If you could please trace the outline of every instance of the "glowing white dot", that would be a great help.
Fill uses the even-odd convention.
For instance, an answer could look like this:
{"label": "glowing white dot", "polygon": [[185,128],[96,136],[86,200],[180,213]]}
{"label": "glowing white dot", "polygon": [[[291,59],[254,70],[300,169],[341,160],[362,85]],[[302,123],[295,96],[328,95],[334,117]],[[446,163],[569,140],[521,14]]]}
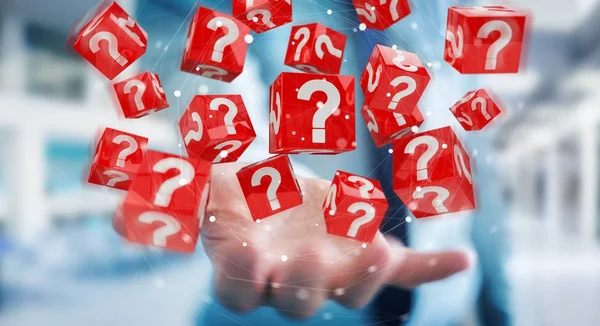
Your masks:
{"label": "glowing white dot", "polygon": [[219,155],[221,158],[225,158],[227,157],[229,153],[225,150],[221,151]]}
{"label": "glowing white dot", "polygon": [[332,10],[330,9],[328,9],[327,12],[328,15],[331,15],[332,14]]}
{"label": "glowing white dot", "polygon": [[321,109],[323,107],[324,103],[322,101],[318,101],[317,104],[317,108]]}
{"label": "glowing white dot", "polygon": [[211,222],[211,223],[216,221],[216,217],[213,215],[209,217],[209,222]]}
{"label": "glowing white dot", "polygon": [[431,111],[427,111],[426,114],[427,116],[431,116],[432,114],[432,112]]}
{"label": "glowing white dot", "polygon": [[244,38],[245,42],[249,44],[253,42],[254,39],[252,35],[248,34],[249,35],[245,35]]}
{"label": "glowing white dot", "polygon": [[218,27],[222,27],[223,26],[223,22],[219,20],[216,22],[216,26]]}
{"label": "glowing white dot", "polygon": [[337,296],[341,296],[345,294],[345,289],[343,288],[338,288],[334,290],[334,294]]}
{"label": "glowing white dot", "polygon": [[408,215],[405,219],[406,222],[409,223],[412,221],[412,218],[409,216]]}
{"label": "glowing white dot", "polygon": [[412,128],[411,126],[411,130],[413,133],[417,133],[419,131],[419,127],[417,126],[413,126]]}
{"label": "glowing white dot", "polygon": [[319,225],[319,223],[317,223],[314,225],[318,227]]}
{"label": "glowing white dot", "polygon": [[192,239],[190,235],[186,234],[182,235],[182,239],[185,243],[189,243],[188,244],[192,242]]}
{"label": "glowing white dot", "polygon": [[353,32],[357,33],[356,32],[358,31],[357,28],[353,28],[353,30],[352,28]]}
{"label": "glowing white dot", "polygon": [[199,94],[202,94],[203,95],[208,93],[209,91],[208,85],[203,84],[199,86],[198,90]]}
{"label": "glowing white dot", "polygon": [[174,96],[176,97],[180,97],[182,95],[181,91],[177,90],[175,91],[174,92]]}
{"label": "glowing white dot", "polygon": [[328,312],[324,313],[323,314],[323,319],[325,320],[329,320],[333,319],[333,314]]}
{"label": "glowing white dot", "polygon": [[260,221],[262,220],[259,219],[255,221],[257,222],[255,223],[260,224]]}
{"label": "glowing white dot", "polygon": [[445,149],[449,146],[448,145],[444,143],[443,145],[442,143],[442,148]]}
{"label": "glowing white dot", "polygon": [[155,42],[157,43],[155,44],[156,48],[158,48],[162,47],[162,41],[159,40]]}
{"label": "glowing white dot", "polygon": [[437,264],[437,260],[436,258],[432,258],[428,261],[428,265],[432,267],[436,265]]}
{"label": "glowing white dot", "polygon": [[389,93],[386,93],[386,97],[391,97],[391,93],[387,92]]}
{"label": "glowing white dot", "polygon": [[196,71],[200,71],[200,67],[198,66],[196,66]]}
{"label": "glowing white dot", "polygon": [[182,185],[182,186],[187,184],[188,182],[188,180],[184,178],[182,178],[179,180],[179,184]]}
{"label": "glowing white dot", "polygon": [[392,49],[396,50],[397,49],[397,45],[395,43],[393,46],[392,44]]}
{"label": "glowing white dot", "polygon": [[333,216],[334,214],[335,216],[335,210],[331,209],[330,211],[329,209],[329,215]]}
{"label": "glowing white dot", "polygon": [[295,91],[298,92],[299,92],[299,88],[296,88]]}
{"label": "glowing white dot", "polygon": [[418,192],[422,191],[422,189],[419,185],[418,187],[417,185],[416,190]]}
{"label": "glowing white dot", "polygon": [[432,63],[430,62],[428,62],[427,65],[428,67],[432,67]]}
{"label": "glowing white dot", "polygon": [[178,144],[178,147],[182,147],[182,144]]}
{"label": "glowing white dot", "polygon": [[366,30],[366,24],[362,23],[359,25],[359,30],[364,31]]}
{"label": "glowing white dot", "polygon": [[288,256],[286,255],[282,255],[281,257],[281,261],[284,262],[286,262],[288,260]]}
{"label": "glowing white dot", "polygon": [[391,155],[394,151],[391,147],[388,151]]}
{"label": "glowing white dot", "polygon": [[167,51],[168,51],[169,46],[167,44],[164,48],[165,53]]}
{"label": "glowing white dot", "polygon": [[213,118],[213,115],[211,114],[210,113],[209,118]]}
{"label": "glowing white dot", "polygon": [[362,245],[362,248],[366,248],[367,246],[366,242],[365,244],[364,242]]}
{"label": "glowing white dot", "polygon": [[306,289],[299,289],[296,293],[296,297],[301,300],[305,300],[308,299],[309,295],[309,291]]}
{"label": "glowing white dot", "polygon": [[412,22],[414,23],[411,23],[411,27],[413,30],[417,30],[418,28],[418,24],[416,22]]}
{"label": "glowing white dot", "polygon": [[301,137],[301,140],[304,141],[305,139],[305,137]]}
{"label": "glowing white dot", "polygon": [[247,247],[248,243],[247,245],[247,242],[243,242],[242,246],[245,247]]}
{"label": "glowing white dot", "polygon": [[372,265],[368,267],[368,271],[369,273],[373,273],[377,271],[377,267],[374,265]]}
{"label": "glowing white dot", "polygon": [[345,115],[345,119],[347,120],[351,118],[350,117],[349,115]]}
{"label": "glowing white dot", "polygon": [[479,153],[478,150],[473,150],[472,154],[474,157],[478,156]]}
{"label": "glowing white dot", "polygon": [[373,11],[375,11],[376,7],[375,6],[371,6],[370,10]]}
{"label": "glowing white dot", "polygon": [[292,133],[292,135],[296,135],[296,131],[292,131],[291,135]]}
{"label": "glowing white dot", "polygon": [[254,18],[252,19],[254,22],[258,22],[258,17],[254,16],[256,17],[252,17]]}
{"label": "glowing white dot", "polygon": [[281,284],[275,282],[271,284],[271,287],[277,289],[281,287]]}

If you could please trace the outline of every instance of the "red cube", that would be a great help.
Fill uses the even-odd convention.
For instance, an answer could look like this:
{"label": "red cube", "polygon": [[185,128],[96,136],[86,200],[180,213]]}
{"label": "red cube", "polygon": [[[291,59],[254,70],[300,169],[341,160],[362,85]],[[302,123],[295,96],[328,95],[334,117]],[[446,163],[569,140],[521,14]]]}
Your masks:
{"label": "red cube", "polygon": [[113,88],[120,105],[121,111],[125,118],[139,118],[155,112],[159,111],[168,107],[167,97],[163,89],[158,75],[148,72],[146,72],[113,84]]}
{"label": "red cube", "polygon": [[418,129],[424,121],[424,119],[418,107],[415,107],[411,115],[403,115],[388,109],[371,109],[364,104],[361,113],[363,118],[375,144],[378,148],[389,144],[393,139],[403,137],[415,133],[415,128]]}
{"label": "red cube", "polygon": [[485,89],[479,89],[467,93],[464,97],[452,106],[450,110],[466,131],[481,130],[486,126],[501,113],[501,110],[496,102]]}
{"label": "red cube", "polygon": [[233,0],[233,15],[242,22],[251,28],[254,32],[259,33],[265,32],[288,23],[292,22],[292,0]]}
{"label": "red cube", "polygon": [[346,42],[346,36],[343,34],[318,23],[296,26],[292,28],[285,58],[285,64],[289,66],[305,72],[312,73],[340,74]]}

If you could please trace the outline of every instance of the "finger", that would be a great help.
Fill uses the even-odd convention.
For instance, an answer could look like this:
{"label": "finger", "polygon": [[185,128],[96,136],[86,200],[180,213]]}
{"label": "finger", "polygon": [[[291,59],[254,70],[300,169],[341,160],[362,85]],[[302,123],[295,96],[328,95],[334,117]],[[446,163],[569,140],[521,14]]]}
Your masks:
{"label": "finger", "polygon": [[227,244],[220,248],[218,252],[213,252],[209,253],[215,268],[215,293],[218,300],[228,309],[238,312],[249,312],[260,306],[262,296],[267,284],[268,277],[271,266],[271,261],[258,249],[254,247],[244,247],[240,244],[235,243]]}
{"label": "finger", "polygon": [[402,257],[393,262],[387,277],[387,283],[395,286],[407,288],[413,288],[425,283],[431,282],[443,279],[465,270],[469,268],[472,260],[470,253],[463,251],[448,251],[433,253],[420,253],[401,246],[398,242],[390,238],[389,241],[392,253],[392,257]]}
{"label": "finger", "polygon": [[327,287],[329,271],[328,265],[323,256],[318,250],[305,248],[298,250],[296,255],[288,258],[289,261],[278,263],[286,265],[277,267],[278,272],[272,276],[271,295],[269,305],[275,308],[283,315],[289,318],[296,319],[305,319],[314,315],[327,299],[328,294]]}
{"label": "finger", "polygon": [[360,254],[355,256],[345,264],[340,266],[346,275],[342,274],[336,274],[336,281],[332,282],[332,290],[330,298],[349,308],[358,309],[369,303],[372,298],[384,283],[387,274],[385,272],[389,265],[392,259],[390,247],[382,235],[378,233],[374,240],[365,248],[359,247],[356,249]]}

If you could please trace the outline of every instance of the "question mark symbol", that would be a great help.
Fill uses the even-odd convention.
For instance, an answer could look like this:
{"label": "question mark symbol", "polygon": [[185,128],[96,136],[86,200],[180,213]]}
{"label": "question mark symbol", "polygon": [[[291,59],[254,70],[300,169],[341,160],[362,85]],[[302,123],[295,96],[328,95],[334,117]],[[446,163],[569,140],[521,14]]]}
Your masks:
{"label": "question mark symbol", "polygon": [[[214,160],[213,163],[219,163],[231,153],[235,151],[241,147],[242,146],[242,142],[237,140],[232,140],[230,141],[223,141],[225,142],[219,144],[214,147],[217,150],[222,150],[217,156]],[[226,149],[222,149],[226,147],[229,147]]]}
{"label": "question mark symbol", "polygon": [[158,79],[157,75],[153,74],[151,74],[152,82],[153,87],[155,92],[159,97],[164,98],[165,93],[164,92],[163,88],[162,88]]}
{"label": "question mark symbol", "polygon": [[371,191],[375,188],[372,182],[371,182],[365,178],[358,176],[353,175],[348,177],[348,181],[355,183],[363,184],[359,187],[360,196],[366,199],[369,199],[370,197],[369,191]]}
{"label": "question mark symbol", "polygon": [[298,64],[294,66],[301,71],[307,71],[311,73],[315,73],[319,74],[320,72],[318,69],[312,66],[305,64]]}
{"label": "question mark symbol", "polygon": [[[376,71],[375,75],[374,76],[373,72],[373,68],[370,62],[366,65],[366,70],[368,74],[368,82],[367,87],[369,92],[373,92],[379,84],[380,79],[380,75],[382,71],[382,64],[378,65]],[[375,76],[375,80],[373,78]]]}
{"label": "question mark symbol", "polygon": [[369,204],[364,202],[356,202],[349,206],[347,210],[350,213],[355,214],[360,211],[364,211],[364,215],[354,220],[351,224],[347,234],[350,237],[356,237],[357,234],[360,227],[372,221],[375,217],[375,208]]}
{"label": "question mark symbol", "polygon": [[[392,18],[392,21],[397,21],[400,17],[397,8],[398,4],[398,0],[392,0],[390,4],[389,10]],[[380,4],[382,5],[386,3],[386,0],[380,0]]]}
{"label": "question mark symbol", "polygon": [[466,177],[470,184],[472,184],[472,177],[467,168],[465,162],[465,158],[464,160],[463,154],[458,145],[454,144],[454,153],[455,163],[460,176],[462,177],[464,172],[464,176]]}
{"label": "question mark symbol", "polygon": [[164,174],[171,169],[175,169],[179,171],[179,174],[163,182],[157,192],[154,201],[154,205],[162,207],[167,207],[170,205],[173,193],[176,190],[191,183],[195,176],[195,170],[191,163],[185,160],[171,157],[163,159],[156,163],[153,167],[153,171],[155,172]]}
{"label": "question mark symbol", "polygon": [[367,124],[367,127],[370,132],[373,132],[378,133],[379,130],[377,122],[374,115],[370,109],[368,108],[365,109],[365,110],[371,121],[370,120]]}
{"label": "question mark symbol", "polygon": [[410,141],[407,145],[404,152],[406,154],[414,154],[416,149],[420,145],[426,145],[427,149],[420,157],[417,161],[417,181],[426,180],[428,177],[428,172],[427,167],[428,163],[433,157],[439,148],[439,144],[438,140],[434,137],[427,135],[416,138]]}
{"label": "question mark symbol", "polygon": [[118,135],[113,139],[113,143],[119,145],[124,142],[128,142],[129,146],[121,151],[118,155],[116,165],[118,167],[125,168],[125,161],[129,155],[137,151],[139,147],[137,141],[133,137],[126,135]]}
{"label": "question mark symbol", "polygon": [[480,106],[480,110],[486,120],[490,120],[492,118],[489,114],[486,109],[487,108],[487,104],[486,100],[482,97],[476,97],[471,103],[471,107],[472,111],[474,111],[478,110],[478,106]]}
{"label": "question mark symbol", "polygon": [[310,31],[307,27],[303,27],[296,31],[294,38],[297,42],[302,36],[302,38],[298,43],[295,54],[294,59],[294,61],[298,61],[300,60],[301,52],[304,47],[308,41],[310,37]]}
{"label": "question mark symbol", "polygon": [[375,8],[366,2],[364,5],[366,9],[366,10],[362,8],[356,8],[356,10],[357,14],[364,17],[371,23],[375,23],[377,18],[375,13],[372,8]]}
{"label": "question mark symbol", "polygon": [[136,79],[134,79],[127,82],[124,87],[124,93],[126,94],[130,94],[132,89],[132,88],[136,87],[136,91],[134,95],[134,99],[136,107],[138,111],[143,111],[145,108],[142,98],[144,94],[146,89],[146,85],[141,81]]}
{"label": "question mark symbol", "polygon": [[406,59],[403,52],[399,50],[396,50],[396,52],[397,56],[392,59],[392,61],[394,65],[408,72],[414,72],[418,71],[418,67],[410,64],[406,65],[403,63]]}
{"label": "question mark symbol", "polygon": [[343,51],[339,49],[335,48],[330,37],[327,35],[320,35],[317,39],[315,45],[315,51],[317,55],[322,60],[324,56],[323,45],[325,45],[328,52],[329,53],[334,56],[338,58],[341,58],[343,54]]}
{"label": "question mark symbol", "polygon": [[406,89],[396,93],[393,97],[388,107],[389,109],[394,110],[397,108],[398,104],[403,98],[412,94],[416,89],[416,81],[412,77],[406,76],[399,76],[392,80],[390,84],[391,86],[396,87],[401,84],[405,84],[407,85]]}
{"label": "question mark symbol", "polygon": [[103,174],[111,178],[107,183],[106,185],[110,187],[114,187],[117,183],[129,180],[129,179],[128,175],[120,171],[112,170],[106,170]]}
{"label": "question mark symbol", "polygon": [[181,225],[179,221],[171,216],[167,214],[159,212],[153,211],[149,211],[141,214],[138,218],[139,221],[146,224],[152,224],[155,222],[161,222],[166,225],[156,229],[153,234],[153,244],[158,247],[166,247],[167,243],[167,238],[178,233],[181,229]]}
{"label": "question mark symbol", "polygon": [[271,178],[267,191],[267,197],[269,201],[272,212],[281,208],[280,203],[277,197],[276,193],[281,183],[281,176],[279,172],[275,168],[271,167],[263,167],[256,171],[252,176],[251,183],[252,187],[256,187],[260,185],[263,177],[268,176]]}
{"label": "question mark symbol", "polygon": [[504,21],[494,20],[486,23],[480,28],[476,36],[481,39],[487,39],[492,32],[496,31],[500,32],[500,36],[489,48],[486,55],[485,70],[496,70],[497,64],[497,58],[498,54],[505,46],[509,44],[512,37],[512,30],[509,24]]}
{"label": "question mark symbol", "polygon": [[224,118],[224,122],[226,126],[227,134],[232,135],[237,134],[233,120],[236,116],[238,112],[237,107],[234,102],[229,99],[225,98],[216,98],[211,101],[210,105],[210,110],[214,111],[218,111],[220,106],[225,105],[228,109],[228,110]]}
{"label": "question mark symbol", "polygon": [[189,144],[192,140],[196,141],[200,141],[202,139],[203,133],[203,123],[200,116],[197,112],[193,112],[192,111],[191,116],[192,121],[196,122],[198,130],[190,130],[186,135],[184,140],[185,140],[186,145],[190,145]]}
{"label": "question mark symbol", "polygon": [[204,70],[202,74],[201,75],[208,78],[212,78],[215,76],[225,76],[229,73],[227,71],[219,67],[216,67],[204,64],[199,64],[195,67],[197,71]]}
{"label": "question mark symbol", "polygon": [[326,196],[326,199],[323,208],[329,208],[329,213],[330,215],[334,215],[337,209],[337,207],[335,201],[335,197],[337,197],[337,186],[336,184],[332,184]]}
{"label": "question mark symbol", "polygon": [[258,22],[258,18],[256,16],[261,14],[262,18],[261,22],[266,26],[269,28],[273,28],[277,26],[271,21],[271,17],[272,15],[270,11],[263,9],[257,9],[250,11],[247,15],[247,19],[256,22]]}
{"label": "question mark symbol", "polygon": [[435,209],[437,213],[447,213],[448,209],[444,205],[445,200],[450,196],[450,192],[446,189],[442,187],[434,186],[426,186],[428,187],[423,187],[420,191],[418,190],[413,193],[412,197],[415,199],[423,199],[425,194],[433,192],[437,194],[437,195],[432,202],[432,205]]}
{"label": "question mark symbol", "polygon": [[228,18],[224,17],[214,17],[208,22],[207,27],[215,32],[218,28],[225,27],[227,30],[227,34],[217,40],[214,45],[211,59],[216,62],[222,62],[223,56],[224,48],[230,45],[237,40],[239,34],[239,30],[237,26],[233,21]]}
{"label": "question mark symbol", "polygon": [[123,66],[127,64],[128,60],[119,53],[118,48],[118,40],[115,35],[109,32],[105,31],[100,31],[90,38],[88,46],[91,52],[95,54],[100,51],[100,41],[104,41],[109,44],[107,45],[108,52],[112,59],[116,61],[119,65]]}
{"label": "question mark symbol", "polygon": [[275,111],[273,107],[271,109],[269,117],[269,123],[273,125],[273,129],[276,136],[277,135],[279,131],[280,125],[280,119],[282,111],[280,93],[277,91],[275,95],[275,101],[274,103],[277,108],[277,113],[275,113]]}
{"label": "question mark symbol", "polygon": [[297,98],[302,100],[309,101],[312,96],[315,92],[324,92],[327,96],[327,101],[319,107],[313,117],[312,128],[313,126],[312,139],[312,143],[325,143],[326,138],[325,127],[325,122],[339,107],[341,100],[341,96],[336,86],[328,81],[319,79],[320,80],[311,80],[303,84],[298,93]]}
{"label": "question mark symbol", "polygon": [[450,47],[448,50],[448,56],[453,60],[449,63],[452,65],[463,55],[464,42],[462,26],[458,25],[456,37],[453,32],[449,30],[446,31],[446,40],[450,43]]}

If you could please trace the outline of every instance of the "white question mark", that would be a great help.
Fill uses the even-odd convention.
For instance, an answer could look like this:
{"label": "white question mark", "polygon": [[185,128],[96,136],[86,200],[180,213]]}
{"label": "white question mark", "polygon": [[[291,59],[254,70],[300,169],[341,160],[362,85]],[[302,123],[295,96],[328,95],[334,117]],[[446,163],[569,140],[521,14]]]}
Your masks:
{"label": "white question mark", "polygon": [[481,112],[486,120],[490,120],[492,118],[489,114],[486,109],[487,107],[487,103],[485,99],[481,97],[476,97],[471,103],[471,107],[472,111],[476,111],[478,108],[478,104],[480,107]]}
{"label": "white question mark", "polygon": [[105,31],[100,31],[90,38],[88,46],[91,52],[95,54],[100,51],[100,41],[106,41],[108,44],[108,52],[112,59],[116,61],[119,65],[123,66],[127,64],[128,60],[119,53],[118,48],[118,40],[115,35],[109,32]]}
{"label": "white question mark", "polygon": [[301,52],[304,47],[308,41],[310,37],[310,31],[307,27],[303,27],[296,31],[294,38],[297,42],[302,36],[302,38],[298,43],[295,54],[294,59],[294,61],[299,61],[300,59]]}
{"label": "white question mark", "polygon": [[364,5],[366,9],[366,10],[362,8],[356,8],[356,10],[357,14],[364,17],[371,23],[375,23],[377,18],[375,13],[372,8],[375,8],[366,2]]}
{"label": "white question mark", "polygon": [[227,134],[232,135],[237,134],[233,120],[236,116],[238,112],[237,107],[234,102],[229,99],[225,98],[216,98],[211,101],[210,105],[210,110],[214,111],[218,111],[220,106],[224,105],[227,106],[228,110],[224,118],[224,122],[226,126]]}
{"label": "white question mark", "polygon": [[366,65],[366,70],[368,74],[368,82],[367,87],[369,92],[373,92],[377,87],[379,84],[380,79],[380,75],[382,71],[382,64],[378,65],[376,71],[375,75],[375,79],[373,79],[373,68],[370,62]]}
{"label": "white question mark", "polygon": [[151,74],[152,80],[152,84],[156,94],[160,97],[163,98],[165,94],[163,88],[162,88],[158,79],[157,75],[153,74]]}
{"label": "white question mark", "polygon": [[497,66],[497,58],[498,54],[505,46],[509,44],[512,37],[512,30],[509,24],[504,21],[494,20],[486,23],[480,28],[478,32],[477,37],[481,39],[486,39],[494,31],[500,32],[500,36],[488,49],[486,57],[485,70],[495,70]]}
{"label": "white question mark", "polygon": [[181,225],[179,221],[173,217],[167,214],[160,212],[152,211],[141,214],[138,218],[139,221],[146,224],[152,224],[155,222],[161,222],[166,225],[156,229],[153,233],[153,245],[160,247],[166,247],[167,243],[167,238],[178,233],[181,229]]}
{"label": "white question mark", "polygon": [[394,65],[406,71],[410,72],[414,72],[418,71],[418,67],[410,64],[406,65],[403,63],[406,59],[403,52],[399,50],[396,50],[396,52],[397,56],[392,59],[392,61]]}
{"label": "white question mark", "polygon": [[329,208],[329,215],[334,215],[337,209],[336,203],[335,202],[335,198],[337,195],[337,186],[336,184],[332,184],[327,194],[323,208]]}
{"label": "white question mark", "polygon": [[339,49],[335,48],[330,37],[327,35],[320,35],[317,39],[315,45],[315,51],[317,55],[322,60],[324,56],[323,45],[325,45],[328,52],[329,53],[334,56],[338,58],[341,58],[343,54],[343,51]]}
{"label": "white question mark", "polygon": [[462,177],[464,172],[464,176],[466,177],[470,184],[472,184],[472,177],[467,168],[465,162],[465,158],[464,160],[463,154],[458,145],[454,144],[454,153],[455,163],[460,176]]}
{"label": "white question mark", "polygon": [[263,9],[256,9],[249,12],[248,11],[247,18],[248,20],[252,20],[257,23],[258,19],[255,17],[258,15],[262,15],[262,17],[261,22],[266,26],[269,28],[273,28],[277,26],[271,21],[271,17],[272,15],[270,11]]}
{"label": "white question mark", "polygon": [[267,197],[269,201],[272,212],[281,208],[279,200],[277,199],[277,195],[276,193],[281,183],[281,176],[278,170],[272,167],[263,167],[258,170],[252,175],[251,182],[252,187],[256,187],[260,185],[262,180],[266,176],[272,177],[267,190]]}
{"label": "white question mark", "polygon": [[215,32],[218,28],[225,27],[227,30],[227,34],[220,38],[216,41],[213,47],[213,51],[211,59],[216,62],[222,62],[223,56],[224,48],[230,45],[236,41],[239,35],[239,30],[237,26],[231,19],[224,17],[214,17],[208,22],[207,27]]}
{"label": "white question mark", "polygon": [[406,121],[403,115],[398,113],[393,113],[393,115],[398,126],[404,126],[406,123]]}
{"label": "white question mark", "polygon": [[315,92],[324,92],[327,96],[327,100],[316,112],[313,117],[312,128],[313,126],[312,139],[312,143],[325,143],[326,139],[325,124],[326,120],[337,110],[341,102],[341,96],[336,86],[328,81],[319,79],[320,80],[311,80],[303,84],[298,93],[297,98],[302,100],[309,101],[312,96]]}
{"label": "white question mark", "polygon": [[138,111],[143,111],[145,108],[144,104],[142,100],[142,96],[144,95],[146,89],[146,85],[141,81],[136,79],[134,79],[127,82],[124,87],[124,93],[126,94],[130,94],[133,87],[135,87],[136,91],[134,95],[134,100],[136,107]]}
{"label": "white question mark", "polygon": [[416,81],[412,78],[408,76],[399,76],[392,80],[390,84],[391,86],[396,87],[401,84],[405,84],[407,85],[406,89],[396,93],[393,97],[388,107],[388,109],[395,110],[399,103],[403,98],[412,94],[416,89]]}
{"label": "white question mark", "polygon": [[275,100],[273,104],[277,107],[277,113],[275,113],[275,111],[273,107],[271,109],[269,117],[269,123],[273,125],[273,129],[276,136],[277,135],[279,131],[280,125],[280,119],[282,111],[281,104],[281,100],[279,92],[277,91],[275,95]]}
{"label": "white question mark", "polygon": [[365,110],[371,121],[367,122],[367,127],[370,132],[374,132],[377,133],[379,132],[379,128],[376,120],[374,115],[370,109],[368,108],[365,109]]}
{"label": "white question mark", "polygon": [[448,50],[448,56],[453,60],[449,63],[452,65],[463,55],[464,40],[463,35],[463,31],[462,26],[458,25],[456,37],[453,32],[449,30],[446,31],[446,40],[450,43],[450,47]]}
{"label": "white question mark", "polygon": [[473,123],[470,117],[463,112],[461,112],[462,117],[457,117],[457,121],[462,122],[472,127],[473,125]]}
{"label": "white question mark", "polygon": [[362,184],[359,188],[360,196],[366,199],[369,199],[370,197],[369,191],[372,191],[375,187],[372,182],[362,177],[353,175],[348,177],[348,181],[355,183],[359,183]]}
{"label": "white question mark", "polygon": [[107,183],[106,185],[110,187],[114,187],[117,183],[129,180],[129,179],[128,175],[120,171],[112,170],[106,170],[103,174],[111,178]]}
{"label": "white question mark", "polygon": [[417,161],[417,180],[426,180],[428,177],[428,172],[427,167],[428,163],[433,157],[439,148],[439,142],[434,136],[425,135],[412,139],[407,145],[404,152],[406,154],[414,154],[417,147],[422,144],[427,145],[427,149],[420,157]]}
{"label": "white question mark", "polygon": [[200,116],[197,112],[192,112],[191,115],[192,121],[196,122],[197,126],[198,126],[198,130],[190,130],[186,135],[184,141],[185,139],[185,144],[188,145],[192,140],[196,141],[200,141],[202,139],[203,135],[203,123]]}
{"label": "white question mark", "polygon": [[350,213],[355,214],[360,211],[362,211],[366,214],[356,219],[352,222],[348,231],[347,235],[351,237],[356,237],[357,234],[360,227],[372,221],[375,217],[375,208],[369,204],[364,202],[356,202],[349,206],[347,210]]}
{"label": "white question mark", "polygon": [[129,146],[121,151],[118,155],[116,166],[124,168],[125,166],[125,161],[129,155],[137,151],[139,147],[137,141],[133,137],[126,135],[118,135],[113,139],[113,143],[118,145],[124,142],[128,142]]}
{"label": "white question mark", "polygon": [[163,159],[156,163],[153,167],[153,171],[164,174],[171,169],[178,169],[179,174],[163,182],[157,192],[154,201],[154,205],[162,207],[167,207],[170,205],[173,193],[176,190],[191,183],[195,176],[195,170],[191,163],[185,160],[171,157]]}
{"label": "white question mark", "polygon": [[215,76],[225,76],[229,73],[227,71],[219,67],[215,67],[210,65],[203,64],[199,64],[195,67],[197,71],[204,70],[202,74],[202,76],[209,78],[213,78]]}
{"label": "white question mark", "polygon": [[[395,21],[399,19],[399,14],[397,10],[398,0],[392,0],[390,4],[389,10],[391,14],[392,18],[392,21]],[[386,3],[386,0],[380,0],[380,4],[382,5]]]}
{"label": "white question mark", "polygon": [[415,191],[412,196],[415,199],[423,199],[425,194],[432,192],[436,193],[437,195],[432,202],[432,205],[435,209],[437,213],[447,213],[448,209],[444,205],[444,201],[450,196],[450,192],[446,189],[442,187],[433,186],[422,187],[421,191]]}
{"label": "white question mark", "polygon": [[[135,27],[136,23],[130,16],[127,16],[127,19],[122,18],[118,18],[112,14],[110,14],[110,19],[121,28],[121,30],[125,32],[138,46],[143,47],[147,46],[142,42],[139,35],[138,35],[129,28]],[[147,34],[144,30],[140,28],[140,30],[143,34],[145,38],[147,38]]]}
{"label": "white question mark", "polygon": [[[231,153],[235,151],[241,147],[242,146],[242,142],[237,140],[232,140],[230,141],[226,141],[215,146],[214,148],[218,150],[222,150],[217,156],[214,160],[213,163],[219,163],[226,157]],[[224,147],[228,147],[227,149],[223,149]]]}
{"label": "white question mark", "polygon": [[305,64],[298,64],[294,66],[301,71],[307,71],[311,73],[320,73],[320,71],[316,68],[312,66]]}

